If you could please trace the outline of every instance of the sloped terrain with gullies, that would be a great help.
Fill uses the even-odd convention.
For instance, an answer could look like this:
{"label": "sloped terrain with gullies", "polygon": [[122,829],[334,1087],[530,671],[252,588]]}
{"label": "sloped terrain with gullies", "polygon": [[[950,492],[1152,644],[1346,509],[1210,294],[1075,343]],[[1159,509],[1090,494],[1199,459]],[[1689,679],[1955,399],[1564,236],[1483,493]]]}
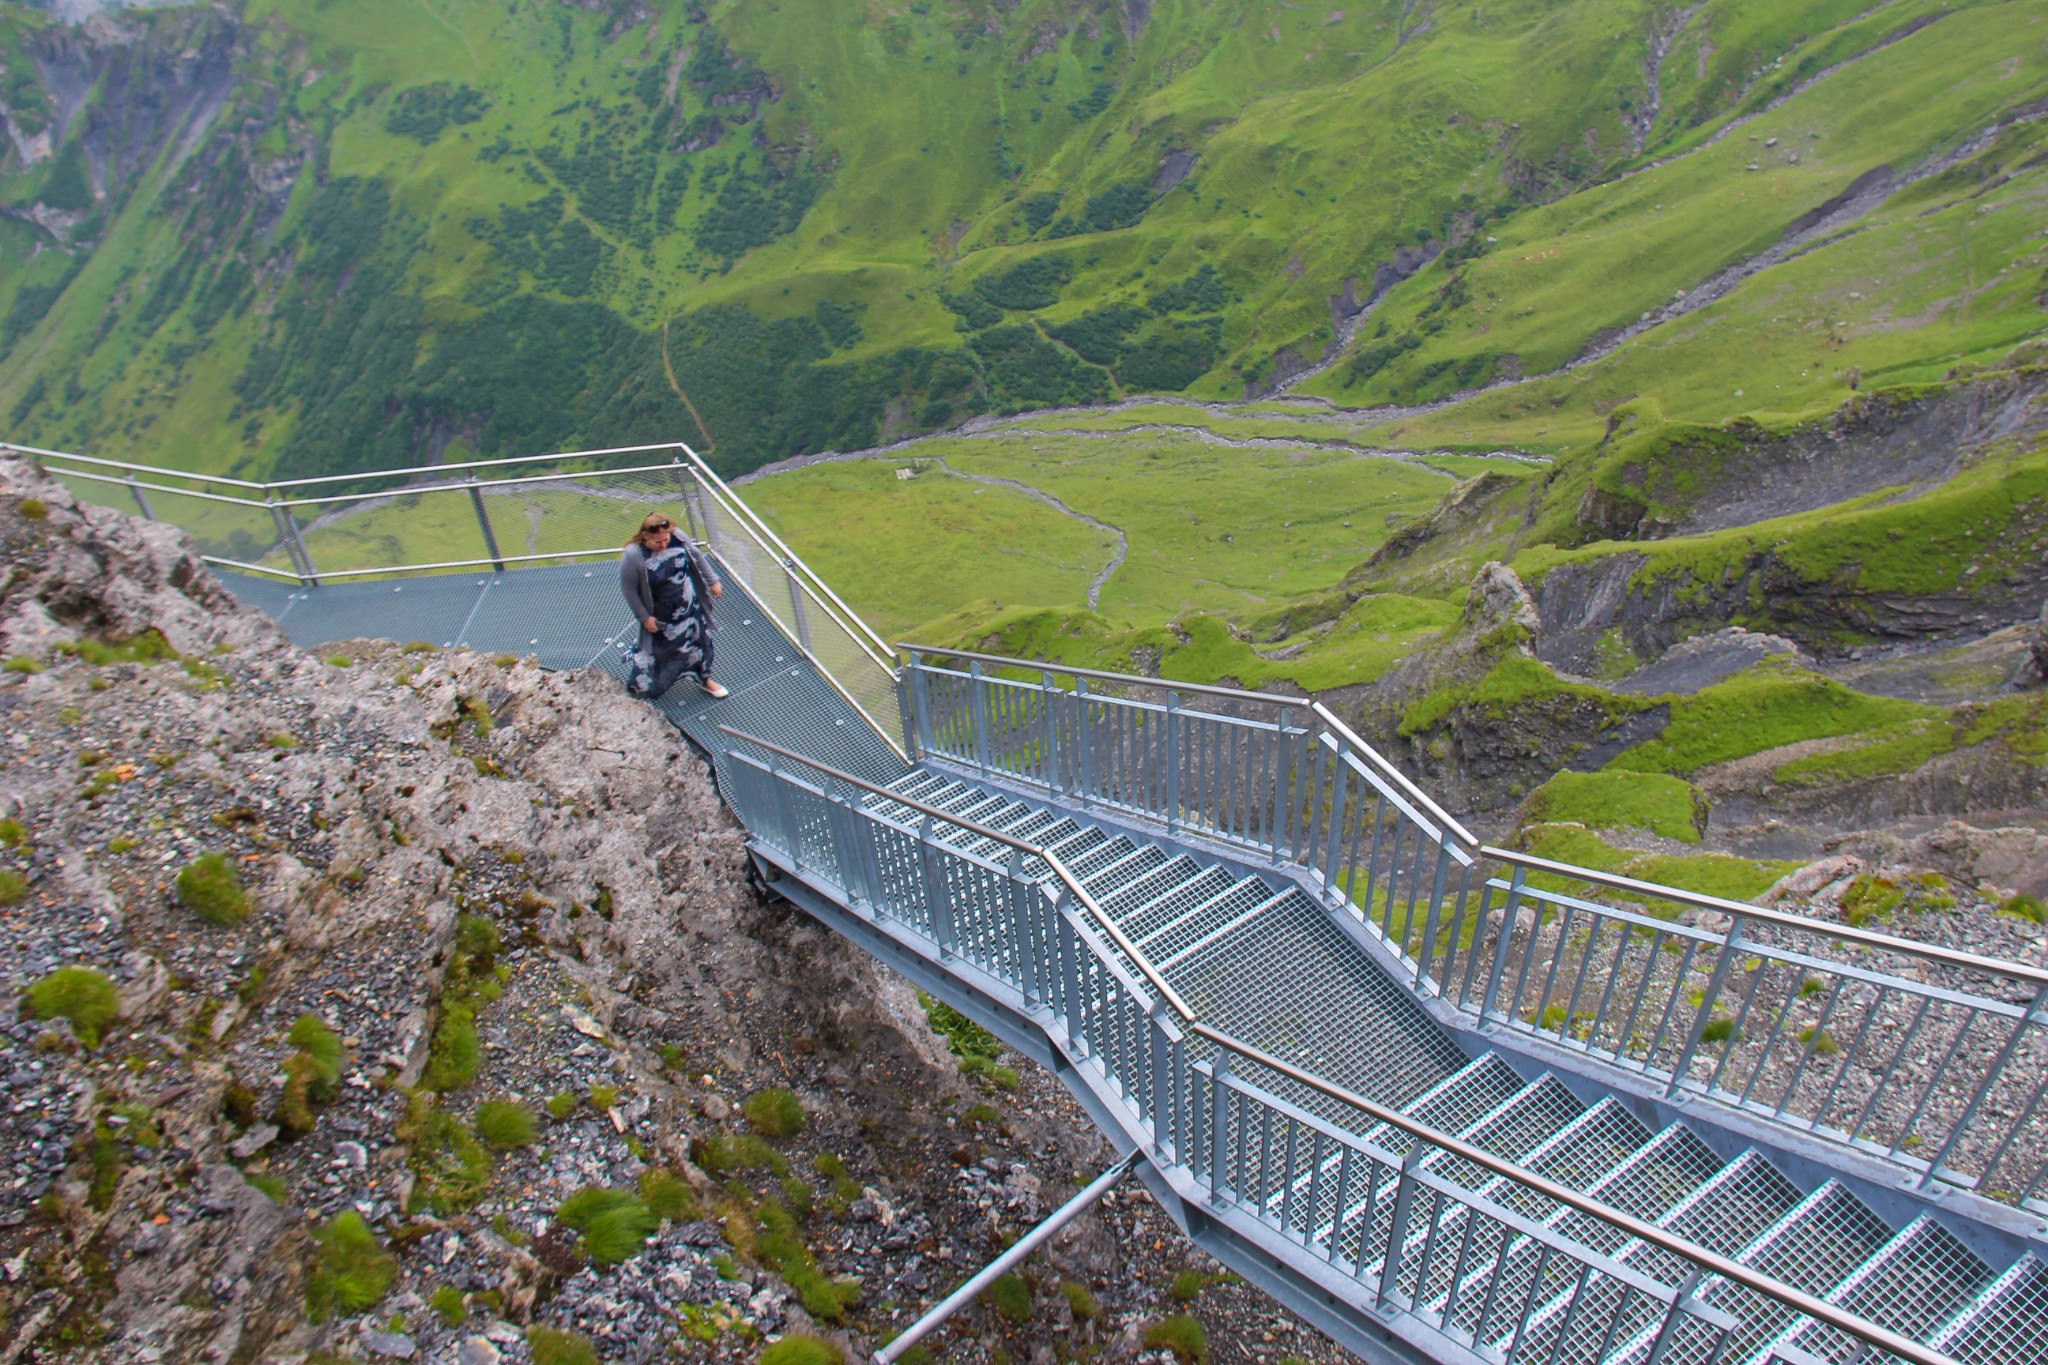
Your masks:
{"label": "sloped terrain with gullies", "polygon": [[731,472],[806,451],[858,448],[987,415],[1180,391],[1214,402],[1286,392],[1281,408],[1313,419],[1369,410],[1375,441],[1581,449],[1612,405],[1651,395],[1683,422],[1826,413],[1862,383],[1922,382],[2038,334],[2041,65],[2037,9],[2018,0],[1694,4],[1381,1],[1315,12],[1255,4],[952,1],[920,6],[478,3],[333,7],[285,2],[104,12],[75,27],[9,2],[0,155],[0,411],[16,438],[72,448],[113,444],[176,465],[304,473],[691,435]]}

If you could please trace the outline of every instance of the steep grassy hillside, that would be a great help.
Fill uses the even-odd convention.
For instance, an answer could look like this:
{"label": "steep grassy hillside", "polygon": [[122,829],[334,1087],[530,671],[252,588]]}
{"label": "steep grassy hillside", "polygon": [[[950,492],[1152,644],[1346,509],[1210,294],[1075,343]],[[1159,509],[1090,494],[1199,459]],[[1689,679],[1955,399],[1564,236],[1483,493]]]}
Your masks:
{"label": "steep grassy hillside", "polygon": [[[1172,392],[1232,400],[1281,384],[1345,403],[1411,404],[1588,362],[1441,410],[1346,426],[1391,443],[1583,449],[1618,396],[1655,394],[1674,419],[1823,410],[1865,376],[1924,377],[2039,331],[2034,124],[2045,76],[2038,5],[1920,0],[1717,0],[1684,9],[1609,0],[1379,1],[1333,10],[1250,3],[938,0],[910,5],[751,0],[609,4],[266,0],[132,12],[76,30],[0,0],[0,419],[13,438],[242,471],[329,472],[426,458],[689,436],[728,469],[946,427],[966,416]],[[1283,404],[1255,421],[1322,424],[1330,408]]]}

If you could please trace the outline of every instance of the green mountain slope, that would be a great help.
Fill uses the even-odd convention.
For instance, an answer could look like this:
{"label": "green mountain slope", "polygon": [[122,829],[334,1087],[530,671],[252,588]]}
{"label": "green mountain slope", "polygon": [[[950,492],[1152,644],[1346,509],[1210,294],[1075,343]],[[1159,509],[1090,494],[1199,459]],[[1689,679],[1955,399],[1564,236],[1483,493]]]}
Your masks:
{"label": "green mountain slope", "polygon": [[[251,0],[127,13],[78,29],[0,2],[0,420],[12,438],[247,472],[326,473],[421,459],[687,437],[735,472],[772,458],[938,430],[967,416],[1162,392],[1234,400],[1281,383],[1345,404],[1417,404],[1583,361],[1575,370],[1384,424],[1384,439],[1558,448],[1597,438],[1603,404],[1649,392],[1674,419],[1823,410],[1849,391],[1851,370],[1921,378],[2039,332],[2032,150],[2048,59],[2039,4],[1718,0],[1683,8],[1622,0],[1385,1],[1341,9],[1254,3],[729,0],[718,5]],[[1805,321],[1831,324],[1819,354],[1793,326],[1737,321],[1740,287],[1785,279]],[[1841,261],[1888,284],[1837,306],[1824,275]]]}

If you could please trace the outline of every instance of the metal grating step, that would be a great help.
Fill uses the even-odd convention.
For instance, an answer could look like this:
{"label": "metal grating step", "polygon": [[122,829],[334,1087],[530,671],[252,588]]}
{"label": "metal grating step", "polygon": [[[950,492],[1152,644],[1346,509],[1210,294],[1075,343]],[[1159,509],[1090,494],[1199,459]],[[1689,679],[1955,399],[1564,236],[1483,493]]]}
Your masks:
{"label": "metal grating step", "polygon": [[2048,1265],[2031,1255],[2015,1264],[1937,1339],[1936,1345],[1948,1354],[1971,1365],[2037,1365],[2048,1360]]}
{"label": "metal grating step", "polygon": [[[1401,1109],[1403,1113],[1423,1123],[1458,1135],[1488,1115],[1524,1087],[1520,1075],[1494,1053],[1486,1053]],[[1408,1135],[1387,1125],[1377,1125],[1366,1133],[1365,1141],[1396,1153],[1406,1153],[1413,1141]]]}
{"label": "metal grating step", "polygon": [[[1801,1193],[1758,1152],[1744,1152],[1657,1222],[1722,1255],[1736,1256],[1801,1204]],[[1533,1317],[1522,1353],[1512,1353],[1513,1360],[1550,1359],[1561,1365],[1595,1365],[1615,1343],[1627,1342],[1658,1321],[1662,1307],[1639,1298],[1625,1303],[1619,1282],[1597,1277],[1557,1296]],[[1617,1259],[1665,1283],[1677,1286],[1691,1270],[1690,1264],[1662,1248],[1632,1241],[1617,1252]]]}
{"label": "metal grating step", "polygon": [[[1381,972],[1311,898],[1294,888],[1268,904],[1232,932],[1160,968],[1193,1009],[1219,1029],[1256,1042],[1295,1063],[1390,1107],[1405,1104],[1468,1063],[1463,1054],[1408,991]],[[1312,1113],[1347,1126],[1356,1126],[1355,1112],[1300,1084],[1257,1071],[1261,1083]]]}
{"label": "metal grating step", "polygon": [[1083,879],[1083,884],[1100,905],[1113,898],[1119,890],[1130,885],[1170,861],[1173,856],[1156,845],[1148,844],[1134,849],[1122,858],[1107,864]]}
{"label": "metal grating step", "polygon": [[[1675,1124],[1654,1136],[1587,1191],[1606,1203],[1645,1220],[1656,1221],[1690,1197],[1724,1169],[1718,1157],[1684,1126]],[[1538,1246],[1522,1240],[1503,1258],[1492,1276],[1499,1283],[1487,1290],[1502,1302],[1541,1304],[1565,1294],[1573,1277],[1554,1263],[1547,1263]],[[1594,1250],[1612,1255],[1629,1240],[1613,1226],[1567,1208],[1555,1212],[1548,1221],[1551,1227]],[[1481,1309],[1477,1300],[1468,1297],[1465,1324],[1498,1346],[1511,1341],[1518,1329],[1516,1322],[1478,1321]]]}
{"label": "metal grating step", "polygon": [[1143,926],[1135,926],[1139,941],[1156,959],[1170,958],[1199,943],[1209,931],[1229,923],[1242,913],[1272,898],[1275,893],[1269,886],[1255,878],[1232,882],[1223,892],[1195,905],[1178,909],[1174,915],[1146,915]]}
{"label": "metal grating step", "polygon": [[[1909,1338],[1924,1340],[1994,1279],[1991,1268],[1931,1217],[1924,1214],[1904,1229],[1830,1293],[1826,1298]],[[1844,1365],[1852,1359],[1874,1365],[1897,1360],[1888,1353],[1857,1354],[1864,1344],[1834,1328],[1808,1321],[1790,1327],[1779,1340],[1832,1365]],[[1759,1365],[1769,1360],[1767,1347],[1756,1356]]]}
{"label": "metal grating step", "polygon": [[1226,893],[1239,881],[1228,869],[1214,866],[1204,869],[1194,865],[1195,874],[1172,885],[1157,888],[1147,900],[1136,906],[1120,921],[1125,931],[1136,941],[1143,941],[1156,926],[1182,917]]}
{"label": "metal grating step", "polygon": [[[1407,1250],[1396,1283],[1403,1294],[1431,1302],[1449,1291],[1452,1280],[1464,1270],[1489,1262],[1499,1249],[1498,1224],[1486,1219],[1469,1228],[1468,1207],[1460,1205],[1447,1214],[1430,1207],[1416,1209],[1401,1244]],[[1482,1149],[1511,1160],[1521,1160],[1585,1113],[1584,1106],[1554,1077],[1546,1076],[1516,1092],[1458,1136]],[[1488,1171],[1463,1158],[1436,1149],[1425,1156],[1422,1164],[1428,1169],[1474,1191],[1496,1179]],[[1455,1258],[1444,1247],[1460,1246]]]}
{"label": "metal grating step", "polygon": [[1073,876],[1086,886],[1091,876],[1130,855],[1137,847],[1131,840],[1120,835],[1103,838],[1088,847],[1086,851],[1071,857],[1061,851],[1057,850]]}
{"label": "metal grating step", "polygon": [[1126,920],[1156,898],[1166,895],[1199,879],[1204,874],[1194,859],[1184,856],[1168,858],[1150,870],[1126,882],[1114,892],[1099,899],[1104,908],[1119,925],[1127,928]]}
{"label": "metal grating step", "polygon": [[[1650,1142],[1650,1132],[1617,1101],[1610,1098],[1587,1110],[1523,1158],[1526,1168],[1575,1189],[1587,1190]],[[1475,1333],[1507,1240],[1504,1229],[1494,1224],[1479,1232],[1464,1275],[1455,1286],[1448,1281],[1437,1286],[1433,1305],[1464,1332]],[[1517,1181],[1498,1176],[1480,1188],[1481,1197],[1538,1221],[1553,1220],[1562,1207]]]}
{"label": "metal grating step", "polygon": [[1080,826],[1070,833],[1044,845],[1065,864],[1070,872],[1079,875],[1075,870],[1076,861],[1090,852],[1109,842],[1111,838],[1101,829],[1094,826]]}
{"label": "metal grating step", "polygon": [[[1826,1294],[1889,1241],[1891,1228],[1837,1181],[1828,1181],[1737,1256],[1740,1261],[1813,1295]],[[1702,1290],[1702,1300],[1733,1315],[1740,1324],[1725,1342],[1696,1319],[1683,1322],[1671,1337],[1662,1360],[1672,1365],[1708,1365],[1713,1358],[1742,1361],[1781,1332],[1794,1316],[1790,1309],[1745,1287],[1725,1280],[1713,1280]],[[1657,1331],[1655,1321],[1613,1359],[1638,1365],[1648,1357]]]}

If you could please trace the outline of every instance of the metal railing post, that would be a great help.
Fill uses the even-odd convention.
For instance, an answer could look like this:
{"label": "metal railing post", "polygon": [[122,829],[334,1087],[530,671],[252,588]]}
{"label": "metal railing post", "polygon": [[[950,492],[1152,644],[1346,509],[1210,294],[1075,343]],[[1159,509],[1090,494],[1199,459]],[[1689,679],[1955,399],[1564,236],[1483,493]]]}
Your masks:
{"label": "metal railing post", "polygon": [[277,503],[273,491],[266,489],[265,498],[272,515],[274,526],[289,558],[300,575],[302,586],[318,586],[318,575],[313,572],[311,561],[299,536],[296,525],[288,510]]}
{"label": "metal railing post", "polygon": [[1174,1133],[1172,1120],[1173,1092],[1169,1073],[1171,1044],[1165,1028],[1166,1007],[1164,1001],[1156,999],[1147,1013],[1150,1050],[1150,1117],[1152,1121],[1155,1152],[1163,1159],[1169,1159],[1174,1147]]}
{"label": "metal railing post", "polygon": [[920,659],[914,656],[905,667],[905,676],[910,692],[912,708],[915,716],[917,731],[916,747],[920,753],[928,752],[937,747],[933,734],[929,711],[928,690],[925,668]]}
{"label": "metal railing post", "polygon": [[1424,1145],[1413,1139],[1403,1159],[1398,1178],[1388,1237],[1387,1249],[1383,1257],[1376,1298],[1379,1306],[1383,1308],[1387,1305],[1391,1292],[1398,1284],[1408,1227],[1412,1214],[1416,1184],[1415,1176],[1424,1157]]}
{"label": "metal railing post", "polygon": [[950,901],[946,894],[945,880],[935,863],[935,818],[927,814],[922,822],[919,837],[919,857],[927,904],[934,937],[939,947],[942,958],[954,956],[957,945],[957,936]]}
{"label": "metal railing post", "polygon": [[678,457],[674,462],[678,472],[678,478],[687,529],[691,538],[709,544],[709,534],[700,534],[698,527],[698,517],[694,504],[694,496],[697,491],[697,482],[692,471]]}
{"label": "metal railing post", "polygon": [[[1703,995],[1694,1024],[1689,1032],[1687,1043],[1675,1065],[1666,1093],[1671,1096],[1679,1090],[1700,1047],[1741,942],[1743,921],[1740,917],[1732,917],[1722,952],[1718,957]],[[1675,990],[1683,983],[1674,983]]]}
{"label": "metal railing post", "polygon": [[497,572],[505,572],[505,566],[480,490],[476,485],[476,477],[473,472],[469,477],[470,483],[468,493],[482,532],[488,556]]}
{"label": "metal railing post", "polygon": [[1704,1279],[1701,1273],[1695,1269],[1682,1281],[1645,1358],[1645,1365],[1659,1365],[1668,1352],[1679,1326]]}
{"label": "metal railing post", "polygon": [[136,502],[143,518],[150,521],[158,520],[135,474],[132,472],[127,475],[129,490]]}
{"label": "metal railing post", "polygon": [[894,670],[895,689],[899,726],[903,735],[906,753],[912,762],[920,761],[924,751],[913,718],[907,665]]}
{"label": "metal railing post", "polygon": [[1229,1130],[1227,1081],[1230,1053],[1219,1050],[1211,1067],[1210,1076],[1209,1174],[1212,1204],[1221,1207],[1228,1202],[1228,1166]]}
{"label": "metal railing post", "polygon": [[1505,969],[1514,932],[1519,920],[1522,892],[1527,870],[1517,865],[1513,870],[1502,911],[1503,919],[1500,933],[1496,936],[1492,961],[1480,1006],[1479,1018],[1483,1022],[1497,1016],[1497,997]]}
{"label": "metal railing post", "polygon": [[984,686],[978,663],[970,661],[970,712],[974,743],[975,758],[980,774],[986,778],[989,768],[989,748]]}
{"label": "metal railing post", "polygon": [[1057,798],[1061,793],[1061,787],[1058,756],[1058,730],[1056,708],[1060,694],[1054,687],[1049,672],[1041,672],[1040,697],[1041,726],[1045,751],[1045,770],[1049,791]]}
{"label": "metal railing post", "polygon": [[785,559],[782,566],[789,588],[791,603],[792,623],[801,646],[807,652],[812,651],[812,641],[804,601],[805,592],[793,564]]}
{"label": "metal railing post", "polygon": [[[1424,993],[1430,962],[1434,954],[1450,859],[1448,849],[1439,842],[1436,869],[1429,897],[1428,908],[1421,945],[1415,960],[1414,987],[1418,994]],[[1404,938],[1406,929],[1413,926],[1404,926]]]}
{"label": "metal railing post", "polygon": [[1179,820],[1179,784],[1181,761],[1179,745],[1179,701],[1177,692],[1167,691],[1164,716],[1165,725],[1164,746],[1165,777],[1164,816],[1167,831],[1170,836],[1177,831]]}
{"label": "metal railing post", "polygon": [[1093,780],[1093,756],[1092,752],[1093,728],[1090,717],[1087,678],[1076,679],[1075,702],[1077,721],[1079,773],[1076,791],[1080,807],[1084,812],[1089,809]]}

